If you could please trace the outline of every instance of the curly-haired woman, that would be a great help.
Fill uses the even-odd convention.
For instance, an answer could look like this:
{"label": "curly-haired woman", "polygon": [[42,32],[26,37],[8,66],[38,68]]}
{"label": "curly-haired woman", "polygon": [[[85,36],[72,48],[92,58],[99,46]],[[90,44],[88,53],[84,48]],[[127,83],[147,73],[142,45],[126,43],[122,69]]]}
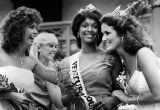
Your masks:
{"label": "curly-haired woman", "polygon": [[49,81],[57,85],[57,81],[53,73],[54,71],[46,69],[34,56],[30,56],[28,50],[32,44],[35,37],[37,36],[38,30],[37,30],[39,25],[42,21],[42,18],[39,12],[35,9],[29,8],[23,6],[21,7],[20,7],[15,10],[10,11],[9,13],[4,19],[1,24],[0,29],[1,36],[0,41],[0,74],[5,75],[8,79],[8,83],[13,83],[17,90],[16,92],[6,92],[0,95],[1,99],[0,100],[0,109],[3,110],[14,110],[31,107],[32,104],[33,106],[33,102],[24,96],[24,91],[26,91],[34,82],[34,80],[33,73],[39,76],[44,79]]}

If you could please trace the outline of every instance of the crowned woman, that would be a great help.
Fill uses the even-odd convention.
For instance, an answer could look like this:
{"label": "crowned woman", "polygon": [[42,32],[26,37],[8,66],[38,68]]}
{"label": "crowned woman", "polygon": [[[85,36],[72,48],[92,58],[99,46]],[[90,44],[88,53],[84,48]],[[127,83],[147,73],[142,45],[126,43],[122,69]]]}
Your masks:
{"label": "crowned woman", "polygon": [[121,110],[160,110],[160,82],[159,77],[160,79],[160,73],[159,62],[155,54],[154,53],[152,44],[148,38],[148,37],[141,22],[137,19],[138,16],[150,11],[151,7],[148,3],[143,0],[139,0],[139,1],[134,2],[130,5],[129,5],[127,9],[121,11],[119,6],[116,10],[110,13],[105,14],[101,19],[102,26],[101,27],[103,35],[103,42],[106,43],[105,47],[106,52],[107,51],[117,51],[120,55],[123,60],[124,70],[123,74],[117,78],[118,81],[121,86],[124,90],[124,91],[117,90],[112,93],[113,96],[115,96],[121,100],[122,104],[123,105],[118,108]]}
{"label": "crowned woman", "polygon": [[[76,92],[63,95],[62,100],[63,104],[66,106],[70,105],[72,110],[106,110],[112,110],[117,109],[117,106],[116,106],[119,102],[116,97],[112,97],[111,94],[114,89],[119,87],[116,82],[116,78],[120,72],[121,68],[121,61],[117,53],[109,53],[111,52],[106,53],[98,47],[101,42],[102,38],[101,29],[101,25],[99,21],[102,15],[100,11],[97,9],[91,4],[82,9],[77,13],[72,22],[72,31],[77,40],[77,44],[80,49],[80,51],[73,55],[64,59],[62,62],[66,65],[66,68],[70,69],[70,73],[71,79],[76,87]],[[65,86],[65,89],[69,90],[68,86]]]}

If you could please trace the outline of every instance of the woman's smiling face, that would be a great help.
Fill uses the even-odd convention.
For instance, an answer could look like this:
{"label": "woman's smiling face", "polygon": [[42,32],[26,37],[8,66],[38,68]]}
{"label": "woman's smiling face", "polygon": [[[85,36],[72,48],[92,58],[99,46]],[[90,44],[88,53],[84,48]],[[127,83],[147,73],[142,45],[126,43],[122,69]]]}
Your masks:
{"label": "woman's smiling face", "polygon": [[42,57],[49,61],[52,60],[53,60],[54,57],[58,49],[58,41],[56,37],[52,37],[54,38],[50,39],[50,41],[49,41],[45,44],[44,44],[41,46],[39,52],[40,50],[41,56],[44,56]]}
{"label": "woman's smiling face", "polygon": [[97,35],[98,29],[98,25],[95,21],[95,20],[88,18],[86,18],[85,21],[82,22],[79,29],[79,37],[81,38],[82,44],[83,42],[87,43],[91,43],[95,42]]}
{"label": "woman's smiling face", "polygon": [[103,49],[107,51],[117,50],[120,46],[121,42],[121,37],[117,35],[117,33],[113,28],[112,26],[108,26],[107,24],[103,23],[102,22],[101,29],[101,30],[103,34],[102,42],[103,46]]}
{"label": "woman's smiling face", "polygon": [[37,36],[38,32],[37,27],[38,27],[36,23],[34,23],[30,25],[25,27],[24,32],[24,38],[23,36],[24,39],[23,44],[30,45],[32,45],[33,42],[35,37]]}

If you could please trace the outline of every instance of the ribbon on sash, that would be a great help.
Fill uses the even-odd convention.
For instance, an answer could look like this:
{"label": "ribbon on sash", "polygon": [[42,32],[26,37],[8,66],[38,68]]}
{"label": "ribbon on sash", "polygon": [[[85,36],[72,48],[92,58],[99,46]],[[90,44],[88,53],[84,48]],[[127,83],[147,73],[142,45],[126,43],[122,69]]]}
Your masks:
{"label": "ribbon on sash", "polygon": [[75,84],[76,88],[76,90],[79,94],[78,93],[79,97],[79,99],[80,97],[83,101],[87,109],[88,110],[92,110],[94,105],[96,102],[96,101],[95,97],[87,95],[87,92],[86,92],[84,84],[80,73],[79,64],[79,53],[77,53],[72,56],[70,56],[70,75],[71,81]]}

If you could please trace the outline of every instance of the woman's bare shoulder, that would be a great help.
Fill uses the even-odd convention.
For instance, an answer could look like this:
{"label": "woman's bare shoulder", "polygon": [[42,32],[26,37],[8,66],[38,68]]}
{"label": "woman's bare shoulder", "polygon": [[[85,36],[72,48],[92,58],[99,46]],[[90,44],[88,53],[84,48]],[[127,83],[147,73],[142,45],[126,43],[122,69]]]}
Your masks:
{"label": "woman's bare shoulder", "polygon": [[156,56],[157,55],[153,52],[155,51],[153,51],[149,48],[148,47],[144,47],[140,49],[139,49],[137,53],[137,55],[141,55],[145,56],[150,55]]}

